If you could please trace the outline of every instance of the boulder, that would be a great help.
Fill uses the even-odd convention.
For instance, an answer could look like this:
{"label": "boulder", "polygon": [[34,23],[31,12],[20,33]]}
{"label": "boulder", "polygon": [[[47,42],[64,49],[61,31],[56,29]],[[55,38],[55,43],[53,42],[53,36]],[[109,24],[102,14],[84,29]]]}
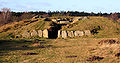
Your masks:
{"label": "boulder", "polygon": [[48,38],[48,30],[46,28],[43,32],[43,36],[44,38]]}
{"label": "boulder", "polygon": [[24,31],[22,35],[23,38],[29,38],[30,37],[30,33],[26,31]]}
{"label": "boulder", "polygon": [[38,35],[39,37],[43,37],[43,31],[42,30],[38,30]]}
{"label": "boulder", "polygon": [[61,36],[61,32],[62,31],[58,30],[58,38],[62,37]]}
{"label": "boulder", "polygon": [[74,31],[71,31],[71,36],[74,37],[75,35],[74,36]]}
{"label": "boulder", "polygon": [[83,19],[81,20],[90,19],[88,17],[83,17]]}
{"label": "boulder", "polygon": [[73,31],[67,31],[69,37],[74,37],[74,35]]}
{"label": "boulder", "polygon": [[86,30],[84,31],[85,35],[88,35],[86,36],[90,35],[91,35],[91,34],[90,30]]}
{"label": "boulder", "polygon": [[75,36],[83,36],[84,34],[84,32],[82,31],[75,31],[74,35],[75,33]]}
{"label": "boulder", "polygon": [[82,17],[74,17],[72,21],[73,21],[74,24],[76,22],[82,20]]}
{"label": "boulder", "polygon": [[62,31],[62,38],[67,38],[67,32],[66,31]]}
{"label": "boulder", "polygon": [[63,24],[69,24],[71,22],[67,21],[61,21],[58,23]]}
{"label": "boulder", "polygon": [[37,37],[38,35],[37,31],[33,30],[31,33],[31,37]]}
{"label": "boulder", "polygon": [[56,19],[52,19],[52,21],[57,22],[57,20]]}

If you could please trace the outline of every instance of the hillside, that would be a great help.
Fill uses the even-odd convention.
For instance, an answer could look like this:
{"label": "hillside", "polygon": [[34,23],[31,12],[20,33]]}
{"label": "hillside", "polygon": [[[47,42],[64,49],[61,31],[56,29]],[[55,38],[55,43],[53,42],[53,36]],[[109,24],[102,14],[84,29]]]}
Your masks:
{"label": "hillside", "polygon": [[[10,23],[0,27],[0,63],[2,62],[12,63],[120,63],[120,24],[118,24],[118,23],[103,17],[88,17],[87,19],[83,19],[76,21],[71,22],[68,24],[64,24],[56,23],[52,21],[44,21],[44,18],[22,20],[22,21]],[[59,39],[46,39],[43,37],[37,37],[27,38],[21,37],[21,34],[25,32],[23,31],[27,31],[30,34],[28,35],[32,34],[33,30],[37,31],[38,33],[38,30],[43,30],[45,29],[52,30],[50,36],[54,38],[53,36],[58,34],[58,30],[61,31],[67,32],[69,31],[73,31],[75,34],[75,31],[79,31],[90,30],[92,34],[78,37],[68,37],[64,39],[56,37]],[[51,27],[56,27],[52,29],[51,28]]]}
{"label": "hillside", "polygon": [[13,38],[17,35],[19,35],[25,31],[28,31],[29,32],[33,30],[40,30],[49,29],[51,25],[52,26],[56,25],[55,24],[54,22],[50,21],[44,21],[40,19],[26,19],[28,20],[24,20],[19,22],[14,22],[9,24],[3,25],[5,26],[0,27],[0,37],[3,38]]}
{"label": "hillside", "polygon": [[[72,29],[72,31],[81,30],[90,30],[92,34],[90,37],[102,38],[103,37],[120,37],[120,24],[117,23],[112,21],[112,20],[107,19],[109,18],[99,17],[89,17],[88,19],[84,19],[77,21],[70,22],[70,24],[64,25],[62,26],[61,30],[67,30],[71,31]],[[35,19],[28,19],[17,22],[10,23],[5,25],[1,27],[0,28],[0,38],[16,38],[17,35],[20,39],[21,38],[21,34],[25,31],[30,32],[34,30],[38,31],[39,30],[50,29],[53,25],[53,27],[56,26],[60,25],[52,21],[44,21],[45,18],[37,18]],[[54,30],[57,35],[57,30],[59,29],[55,30]],[[71,19],[74,17],[68,17]],[[53,19],[52,17],[49,18]],[[61,18],[64,19],[64,17]],[[54,35],[54,32],[53,33]]]}
{"label": "hillside", "polygon": [[107,19],[109,18],[99,17],[89,17],[89,19],[81,20],[74,23],[68,24],[67,26],[63,26],[62,29],[63,30],[74,30],[72,31],[79,30],[89,30],[95,35],[92,37],[118,37],[119,34],[120,36],[120,24],[117,23],[112,21],[112,20]]}

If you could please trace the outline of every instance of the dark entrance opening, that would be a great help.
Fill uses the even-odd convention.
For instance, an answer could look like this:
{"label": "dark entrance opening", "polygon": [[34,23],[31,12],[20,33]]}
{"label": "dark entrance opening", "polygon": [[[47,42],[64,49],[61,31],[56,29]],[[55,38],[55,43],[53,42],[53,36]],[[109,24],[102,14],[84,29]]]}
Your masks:
{"label": "dark entrance opening", "polygon": [[56,39],[58,36],[58,30],[60,30],[63,25],[67,25],[65,24],[58,24],[56,25],[51,27],[48,31],[48,38],[51,39]]}

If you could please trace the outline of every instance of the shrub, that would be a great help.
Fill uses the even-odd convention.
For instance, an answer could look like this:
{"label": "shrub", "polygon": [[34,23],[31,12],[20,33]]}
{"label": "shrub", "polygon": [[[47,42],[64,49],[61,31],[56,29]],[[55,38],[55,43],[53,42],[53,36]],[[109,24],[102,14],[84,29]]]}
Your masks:
{"label": "shrub", "polygon": [[45,21],[53,21],[49,18],[45,18],[44,22]]}

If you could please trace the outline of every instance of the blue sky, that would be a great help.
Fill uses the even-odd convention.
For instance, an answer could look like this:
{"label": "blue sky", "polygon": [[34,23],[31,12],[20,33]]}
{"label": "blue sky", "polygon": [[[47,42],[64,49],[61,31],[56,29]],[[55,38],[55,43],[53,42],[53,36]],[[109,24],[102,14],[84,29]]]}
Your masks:
{"label": "blue sky", "polygon": [[93,12],[101,12],[99,11],[104,12],[108,12],[106,13],[115,12],[120,12],[120,3],[119,5],[120,0],[0,0],[0,8],[9,8],[13,11],[49,11],[47,10],[56,11],[78,11]]}

